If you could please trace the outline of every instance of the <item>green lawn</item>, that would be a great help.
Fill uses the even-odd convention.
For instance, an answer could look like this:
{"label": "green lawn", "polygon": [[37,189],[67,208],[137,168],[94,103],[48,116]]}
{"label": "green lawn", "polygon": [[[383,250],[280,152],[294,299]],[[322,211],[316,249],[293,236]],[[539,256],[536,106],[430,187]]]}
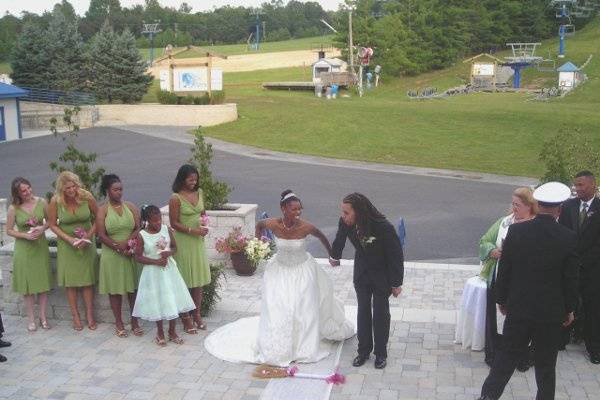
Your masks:
{"label": "green lawn", "polygon": [[[531,101],[529,94],[483,93],[436,100],[420,101],[409,100],[406,96],[407,89],[434,86],[441,89],[464,83],[468,77],[469,66],[459,62],[455,67],[410,78],[384,79],[382,86],[360,99],[353,93],[334,101],[316,98],[309,92],[266,91],[261,88],[261,82],[281,80],[306,80],[310,73],[300,68],[224,74],[227,100],[238,103],[239,121],[205,129],[206,135],[229,141],[282,151],[347,159],[538,177],[543,171],[543,165],[537,160],[542,143],[563,128],[576,128],[594,137],[594,145],[600,152],[600,18],[567,41],[567,59],[579,65],[592,53],[595,57],[585,70],[590,79],[574,93],[564,98],[546,102]],[[545,73],[529,70],[524,75],[524,85],[557,86],[557,73]],[[556,41],[547,41],[538,54],[556,53]]]}
{"label": "green lawn", "polygon": [[0,62],[0,73],[9,73],[11,72],[11,68],[9,63],[7,62]]}
{"label": "green lawn", "polygon": [[[322,44],[327,45],[331,44],[333,38],[332,34],[323,36],[314,37],[275,42],[267,42],[261,43],[259,53],[279,52],[283,51],[302,50],[310,50],[313,46]],[[244,44],[217,45],[211,46],[198,46],[215,53],[225,55],[236,55],[241,54],[258,53],[255,51],[249,51],[245,42]],[[202,56],[201,52],[191,50],[176,56],[176,58],[189,58]],[[164,48],[155,48],[154,53],[155,58],[162,57]],[[149,58],[149,49],[139,49],[143,56],[147,59]],[[179,48],[174,49],[178,50]]]}

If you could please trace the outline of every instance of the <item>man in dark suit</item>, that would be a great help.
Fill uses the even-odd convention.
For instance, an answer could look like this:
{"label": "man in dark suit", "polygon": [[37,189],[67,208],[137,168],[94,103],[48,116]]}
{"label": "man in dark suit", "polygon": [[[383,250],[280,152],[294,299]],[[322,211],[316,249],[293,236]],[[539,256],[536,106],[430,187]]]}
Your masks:
{"label": "man in dark suit", "polygon": [[[582,171],[575,176],[574,183],[577,197],[569,200],[563,204],[563,210],[559,219],[560,223],[577,233],[578,241],[577,249],[580,257],[580,281],[581,307],[576,316],[574,334],[577,339],[583,337],[590,360],[594,364],[600,364],[600,199],[596,198],[597,188],[596,179],[590,171]],[[568,344],[572,330],[566,327],[562,345]]]}
{"label": "man in dark suit", "polygon": [[357,324],[358,354],[352,364],[357,367],[363,365],[373,351],[375,355],[375,368],[381,369],[386,367],[387,352],[390,324],[389,295],[396,297],[401,293],[404,271],[402,246],[393,226],[387,220],[372,204],[365,196],[359,193],[352,193],[344,198],[342,204],[342,214],[330,256],[330,262],[332,266],[338,265],[347,239],[349,239],[355,248],[353,280],[358,302]]}
{"label": "man in dark suit", "polygon": [[577,274],[579,261],[576,252],[577,239],[573,231],[557,223],[560,212],[560,204],[570,196],[570,189],[561,183],[549,182],[536,189],[533,196],[539,202],[539,213],[534,219],[510,226],[503,247],[496,287],[498,305],[501,312],[507,316],[504,326],[502,346],[483,385],[480,400],[496,400],[500,398],[521,356],[527,349],[529,342],[533,341],[535,373],[538,390],[536,400],[552,400],[555,394],[555,368],[562,327],[571,323],[574,318],[573,312],[577,302]]}

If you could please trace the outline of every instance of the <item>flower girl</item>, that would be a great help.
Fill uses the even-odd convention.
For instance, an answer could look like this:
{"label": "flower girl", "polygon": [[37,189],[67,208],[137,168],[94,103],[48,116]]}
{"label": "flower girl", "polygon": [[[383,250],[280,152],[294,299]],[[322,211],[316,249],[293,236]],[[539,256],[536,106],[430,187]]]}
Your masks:
{"label": "flower girl", "polygon": [[156,343],[160,346],[166,346],[166,342],[163,329],[163,320],[169,320],[168,340],[177,344],[182,344],[183,340],[176,333],[176,320],[180,314],[188,312],[196,308],[184,281],[180,274],[175,261],[172,256],[176,251],[176,244],[168,227],[163,224],[160,210],[155,205],[143,206],[141,211],[144,228],[139,232],[138,239],[139,244],[136,249],[136,261],[143,265],[135,304],[132,315],[150,321],[156,321],[157,327]]}

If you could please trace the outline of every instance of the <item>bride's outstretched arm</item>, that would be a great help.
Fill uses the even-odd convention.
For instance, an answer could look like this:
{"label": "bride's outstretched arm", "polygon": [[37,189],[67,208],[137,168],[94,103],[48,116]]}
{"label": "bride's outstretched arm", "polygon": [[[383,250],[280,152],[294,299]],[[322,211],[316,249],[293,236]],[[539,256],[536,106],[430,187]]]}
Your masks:
{"label": "bride's outstretched arm", "polygon": [[271,229],[269,225],[270,225],[271,218],[267,219],[260,220],[256,223],[255,228],[255,237],[259,239],[262,237],[262,232],[266,229]]}
{"label": "bride's outstretched arm", "polygon": [[316,227],[312,225],[312,229],[310,233],[311,234],[319,239],[327,251],[327,254],[331,254],[331,250],[332,250],[330,243],[326,236]]}

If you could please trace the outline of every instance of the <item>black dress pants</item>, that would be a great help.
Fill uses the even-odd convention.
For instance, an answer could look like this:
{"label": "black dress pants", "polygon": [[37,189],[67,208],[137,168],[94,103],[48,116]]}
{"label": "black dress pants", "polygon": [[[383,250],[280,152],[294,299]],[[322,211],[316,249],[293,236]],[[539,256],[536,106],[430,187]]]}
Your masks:
{"label": "black dress pants", "polygon": [[538,322],[527,320],[514,320],[509,315],[505,321],[502,345],[495,357],[490,372],[483,385],[481,395],[494,399],[500,398],[517,365],[519,360],[527,349],[529,342],[533,341],[534,355],[535,375],[538,390],[536,400],[554,400],[555,394],[556,376],[555,372],[558,348],[561,338],[561,323]]}
{"label": "black dress pants", "polygon": [[583,279],[582,298],[584,312],[583,319],[583,333],[586,349],[591,354],[600,354],[600,276],[600,272],[594,271],[594,274],[590,274],[589,279]]}
{"label": "black dress pants", "polygon": [[355,285],[358,305],[357,320],[358,355],[367,356],[374,350],[375,355],[381,357],[387,357],[387,345],[389,337],[390,323],[389,297],[391,293],[391,288],[381,289],[370,283],[360,283]]}

